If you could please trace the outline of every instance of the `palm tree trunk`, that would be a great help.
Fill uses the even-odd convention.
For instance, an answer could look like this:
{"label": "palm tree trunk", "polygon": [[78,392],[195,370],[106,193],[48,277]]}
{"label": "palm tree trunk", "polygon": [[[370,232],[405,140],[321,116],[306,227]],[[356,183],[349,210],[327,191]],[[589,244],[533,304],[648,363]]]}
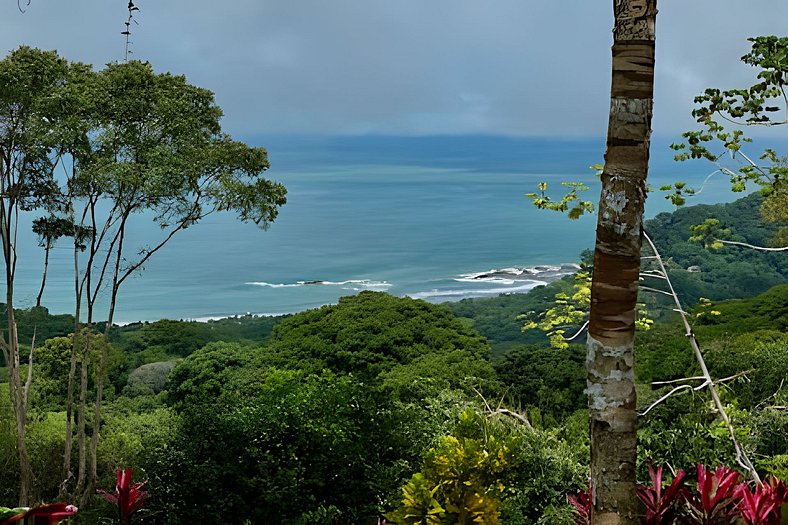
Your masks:
{"label": "palm tree trunk", "polygon": [[592,524],[597,525],[634,525],[640,522],[636,492],[636,404],[633,351],[639,274],[642,222],[646,191],[653,96],[653,86],[656,0],[613,0],[615,16],[610,114],[596,236],[587,361],[591,438]]}

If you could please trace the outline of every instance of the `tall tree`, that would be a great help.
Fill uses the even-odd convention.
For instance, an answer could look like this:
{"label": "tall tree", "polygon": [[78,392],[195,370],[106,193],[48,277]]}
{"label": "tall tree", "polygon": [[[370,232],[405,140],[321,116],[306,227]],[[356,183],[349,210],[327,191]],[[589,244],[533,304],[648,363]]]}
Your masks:
{"label": "tall tree", "polygon": [[[767,147],[759,157],[746,150],[752,140],[745,135],[745,130],[753,126],[771,127],[788,125],[788,37],[762,36],[747,39],[752,43],[751,51],[740,58],[743,62],[758,69],[757,82],[749,87],[730,89],[709,88],[695,98],[696,108],[691,113],[703,127],[699,130],[682,133],[685,142],[671,145],[678,153],[675,158],[680,161],[704,158],[717,168],[707,179],[718,172],[730,178],[732,192],[743,192],[753,185],[760,186],[764,198],[761,208],[763,218],[768,222],[783,223],[788,219],[788,158]],[[694,228],[697,240],[703,240],[708,247],[720,248],[724,245],[740,246],[770,251],[788,251],[788,226],[781,225],[771,247],[754,246],[745,242],[722,239],[723,228],[718,221],[711,219]],[[661,188],[674,192],[667,196],[676,205],[684,204],[686,196],[694,195],[696,190],[681,182]]]}
{"label": "tall tree", "polygon": [[[93,100],[89,146],[76,153],[79,169],[68,182],[69,203],[78,210],[76,223],[92,234],[87,241],[86,260],[76,283],[76,297],[85,299],[87,327],[92,328],[101,291],[108,291],[105,333],[112,327],[121,286],[176,235],[215,212],[233,211],[241,221],[267,228],[285,202],[286,188],[261,176],[269,166],[265,149],[252,147],[234,140],[222,131],[219,123],[222,113],[210,91],[188,84],[183,76],[155,73],[149,64],[133,61],[122,64],[111,64],[97,75],[91,91]],[[84,417],[80,418],[78,488],[85,498],[92,495],[97,475],[96,455],[100,427],[106,351],[101,351],[96,369],[94,419],[89,451],[85,451]],[[127,233],[134,222],[152,219],[160,235],[151,235],[145,247],[129,246]],[[80,412],[84,412],[87,384],[84,366],[80,379]],[[89,472],[85,468],[86,456],[90,459]],[[74,385],[74,369],[68,383]]]}
{"label": "tall tree", "polygon": [[632,525],[639,523],[636,493],[636,402],[633,353],[640,261],[642,222],[646,192],[653,96],[656,0],[613,0],[615,20],[612,59],[611,102],[601,195],[598,212],[587,348],[587,372],[591,433],[592,522],[596,525]]}
{"label": "tall tree", "polygon": [[72,220],[59,216],[54,213],[50,213],[50,215],[41,217],[34,219],[32,229],[34,233],[38,235],[38,240],[39,246],[43,248],[45,253],[41,284],[36,299],[36,307],[40,307],[47,280],[50,253],[58,239],[62,237],[73,237],[78,249],[85,250],[84,242],[90,233],[84,229],[74,224]]}
{"label": "tall tree", "polygon": [[69,103],[61,95],[65,86],[72,82],[80,69],[68,63],[54,53],[21,47],[0,62],[0,239],[2,246],[5,281],[6,328],[0,339],[9,374],[9,390],[12,403],[20,467],[20,486],[19,503],[26,506],[32,498],[33,474],[26,447],[26,427],[30,382],[32,378],[32,363],[28,364],[27,379],[23,381],[14,305],[15,279],[17,264],[17,238],[20,214],[40,209],[51,209],[58,193],[54,172],[65,155],[63,125],[68,119]]}

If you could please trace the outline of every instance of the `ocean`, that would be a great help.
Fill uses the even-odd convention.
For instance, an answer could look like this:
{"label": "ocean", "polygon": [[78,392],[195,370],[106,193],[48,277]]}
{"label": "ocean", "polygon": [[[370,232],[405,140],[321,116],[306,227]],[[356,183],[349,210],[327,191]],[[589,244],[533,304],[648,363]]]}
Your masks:
{"label": "ocean", "polygon": [[[368,289],[439,302],[524,292],[575,270],[581,250],[593,247],[595,216],[573,221],[557,213],[537,210],[524,196],[543,180],[560,195],[560,181],[583,181],[590,186],[586,199],[598,201],[599,185],[588,165],[603,162],[604,139],[551,139],[451,136],[445,137],[246,137],[248,143],[267,146],[272,167],[266,175],[285,184],[289,199],[268,231],[237,222],[231,215],[214,215],[179,234],[137,274],[122,285],[115,320],[121,323],[161,319],[205,319],[247,314],[274,315],[296,312],[335,302],[342,296]],[[53,313],[73,312],[72,253],[66,240],[54,248],[43,303]],[[38,289],[44,254],[31,232],[20,237],[16,298],[17,307],[33,306]],[[657,140],[652,146],[651,183],[654,187],[680,179],[699,184],[712,169],[701,162],[676,164],[665,142]],[[131,247],[151,244],[162,234],[143,217],[136,217],[127,241]],[[722,179],[692,201],[708,203],[733,200]],[[652,193],[647,204],[647,216],[672,209],[659,192]]]}

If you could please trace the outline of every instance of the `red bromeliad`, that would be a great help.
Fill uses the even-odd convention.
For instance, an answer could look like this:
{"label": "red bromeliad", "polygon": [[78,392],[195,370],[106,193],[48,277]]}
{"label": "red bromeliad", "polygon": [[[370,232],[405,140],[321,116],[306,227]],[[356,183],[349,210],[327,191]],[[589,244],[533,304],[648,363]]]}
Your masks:
{"label": "red bromeliad", "polygon": [[[667,487],[663,487],[663,469],[649,465],[649,474],[652,483],[651,487],[638,485],[637,495],[647,509],[642,524],[647,525],[675,525],[679,523],[690,525],[776,525],[788,522],[781,512],[785,513],[784,505],[788,504],[788,483],[770,476],[761,484],[751,484],[739,481],[739,473],[725,466],[709,469],[698,463],[697,468],[698,477],[696,491],[692,493],[685,487],[686,473],[680,469]],[[591,497],[589,492],[580,492],[577,496],[567,495],[568,502],[574,507],[576,525],[590,525]]]}
{"label": "red bromeliad", "polygon": [[574,508],[575,520],[577,525],[590,525],[590,520],[592,504],[590,494],[591,491],[589,487],[589,491],[582,491],[577,494],[577,496],[571,495],[567,495],[567,500]]}
{"label": "red bromeliad", "polygon": [[649,473],[652,483],[652,487],[646,487],[641,485],[637,486],[637,494],[647,509],[645,520],[645,525],[665,525],[673,522],[677,506],[688,499],[689,493],[683,486],[685,474],[684,470],[679,470],[669,486],[663,492],[662,481],[662,467],[658,467],[655,471],[652,465],[649,465]]}
{"label": "red bromeliad", "polygon": [[118,507],[121,525],[129,525],[133,514],[141,508],[144,502],[148,497],[148,492],[143,489],[145,482],[141,482],[131,485],[133,471],[130,467],[122,470],[118,469],[116,473],[117,477],[117,482],[114,494],[108,492],[103,490],[98,490],[99,495],[109,502]]}
{"label": "red bromeliad", "polygon": [[737,496],[742,499],[738,509],[739,514],[747,525],[780,525],[780,507],[788,501],[788,488],[784,482],[775,478],[769,478],[764,483],[755,486],[754,491],[745,483],[740,484],[736,492]]}
{"label": "red bromeliad", "polygon": [[78,510],[76,506],[64,503],[52,503],[54,504],[43,505],[31,508],[24,512],[0,521],[0,525],[8,525],[19,522],[26,523],[34,523],[37,525],[53,525],[77,513]]}
{"label": "red bromeliad", "polygon": [[739,478],[739,473],[725,466],[718,467],[714,470],[708,469],[699,464],[697,468],[698,475],[697,492],[689,500],[689,510],[692,517],[691,522],[703,525],[727,525],[733,522],[735,516],[736,494]]}

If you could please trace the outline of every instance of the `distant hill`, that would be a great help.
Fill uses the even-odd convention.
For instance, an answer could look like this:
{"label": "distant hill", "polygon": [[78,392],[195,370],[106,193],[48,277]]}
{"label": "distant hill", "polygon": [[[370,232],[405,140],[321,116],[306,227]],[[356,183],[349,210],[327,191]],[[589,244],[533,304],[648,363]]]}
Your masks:
{"label": "distant hill", "polygon": [[701,297],[717,300],[749,297],[765,291],[776,285],[788,282],[788,252],[764,252],[741,247],[727,246],[720,250],[708,250],[699,243],[689,241],[691,226],[702,223],[706,218],[714,217],[720,220],[720,226],[731,230],[730,240],[745,242],[761,246],[769,246],[777,233],[780,223],[763,223],[758,210],[763,199],[759,193],[755,193],[728,204],[688,206],[671,213],[662,213],[645,223],[645,229],[669,264],[672,279],[685,304],[692,305]]}
{"label": "distant hill", "polygon": [[[768,245],[781,225],[765,223],[761,220],[759,209],[762,198],[757,192],[729,204],[687,206],[671,213],[662,213],[645,222],[645,228],[666,261],[672,281],[685,305],[692,306],[702,297],[717,301],[727,299],[751,297],[781,284],[788,283],[788,253],[765,252],[735,247],[727,247],[717,251],[705,249],[700,243],[689,241],[690,227],[712,217],[719,219],[723,228],[731,228],[730,240],[745,241],[757,245]],[[514,345],[543,343],[547,340],[539,330],[521,332],[522,323],[516,316],[530,311],[543,312],[553,301],[555,293],[570,289],[573,280],[569,277],[544,287],[538,287],[526,294],[518,295],[504,295],[494,298],[468,299],[447,305],[457,316],[467,319],[470,324],[490,341],[494,354],[499,355]],[[655,310],[652,316],[658,317],[664,312]]]}

